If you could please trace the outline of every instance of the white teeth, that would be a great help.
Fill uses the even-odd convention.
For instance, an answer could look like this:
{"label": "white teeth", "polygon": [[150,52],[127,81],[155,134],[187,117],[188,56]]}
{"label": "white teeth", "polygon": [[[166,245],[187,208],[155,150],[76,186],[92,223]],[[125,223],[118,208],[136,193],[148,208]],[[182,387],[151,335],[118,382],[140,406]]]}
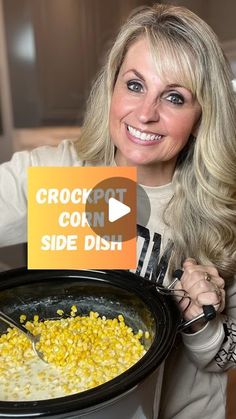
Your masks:
{"label": "white teeth", "polygon": [[160,135],[148,134],[140,131],[128,125],[127,128],[128,130],[132,135],[133,136],[144,141],[150,141],[159,140],[163,137]]}

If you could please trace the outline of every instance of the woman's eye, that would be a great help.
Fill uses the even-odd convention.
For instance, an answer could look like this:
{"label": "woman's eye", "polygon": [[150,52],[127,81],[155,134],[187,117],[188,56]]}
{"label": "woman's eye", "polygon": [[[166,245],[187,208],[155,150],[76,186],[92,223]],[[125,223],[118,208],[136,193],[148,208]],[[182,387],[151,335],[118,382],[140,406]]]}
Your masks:
{"label": "woman's eye", "polygon": [[127,82],[127,85],[128,89],[134,92],[141,92],[143,91],[143,87],[141,83],[136,81],[131,81]]}
{"label": "woman's eye", "polygon": [[181,94],[177,93],[171,93],[167,95],[166,99],[172,103],[176,105],[180,105],[184,104],[184,98]]}

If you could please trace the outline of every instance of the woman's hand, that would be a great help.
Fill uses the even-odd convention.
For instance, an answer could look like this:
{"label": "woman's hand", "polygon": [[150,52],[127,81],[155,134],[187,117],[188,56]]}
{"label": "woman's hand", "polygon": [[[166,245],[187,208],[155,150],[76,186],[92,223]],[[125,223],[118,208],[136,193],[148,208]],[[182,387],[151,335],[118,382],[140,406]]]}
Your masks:
{"label": "woman's hand", "polygon": [[[179,290],[184,289],[188,294],[191,299],[190,305],[188,299],[182,299],[179,304],[184,316],[185,320],[190,320],[202,313],[203,310],[202,305],[213,305],[216,311],[219,312],[223,311],[225,306],[225,301],[224,280],[219,275],[217,269],[213,266],[208,266],[198,265],[194,259],[188,257],[183,264],[183,275],[174,288]],[[195,332],[201,329],[205,324],[204,320],[203,322],[198,322],[192,326],[192,331]]]}

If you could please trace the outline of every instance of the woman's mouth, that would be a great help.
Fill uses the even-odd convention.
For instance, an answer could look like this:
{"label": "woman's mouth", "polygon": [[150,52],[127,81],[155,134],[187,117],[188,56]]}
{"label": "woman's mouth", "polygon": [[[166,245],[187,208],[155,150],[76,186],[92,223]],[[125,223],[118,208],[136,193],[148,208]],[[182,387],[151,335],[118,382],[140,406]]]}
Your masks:
{"label": "woman's mouth", "polygon": [[139,130],[129,125],[127,125],[127,130],[131,135],[133,138],[139,140],[137,141],[147,142],[149,143],[161,140],[163,137],[162,135],[158,134],[148,133],[143,131],[139,131]]}

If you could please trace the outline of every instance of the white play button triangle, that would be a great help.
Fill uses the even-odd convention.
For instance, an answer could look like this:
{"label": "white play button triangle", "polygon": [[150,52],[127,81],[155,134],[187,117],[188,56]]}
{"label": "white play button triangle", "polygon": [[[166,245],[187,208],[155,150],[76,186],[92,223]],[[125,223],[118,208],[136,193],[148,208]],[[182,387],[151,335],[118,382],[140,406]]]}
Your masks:
{"label": "white play button triangle", "polygon": [[113,222],[123,217],[129,213],[131,212],[131,208],[118,200],[114,198],[110,198],[108,202],[108,218],[110,222]]}

